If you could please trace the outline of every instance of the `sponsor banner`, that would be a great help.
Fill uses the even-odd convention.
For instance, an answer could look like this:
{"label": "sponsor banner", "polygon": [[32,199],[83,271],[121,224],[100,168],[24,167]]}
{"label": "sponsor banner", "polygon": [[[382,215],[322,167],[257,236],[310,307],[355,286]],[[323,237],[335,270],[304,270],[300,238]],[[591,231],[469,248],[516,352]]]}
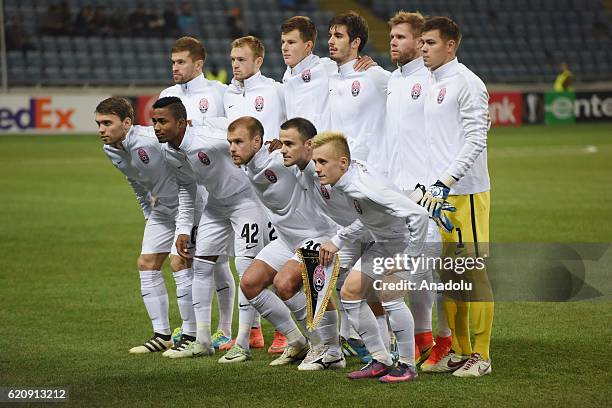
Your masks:
{"label": "sponsor banner", "polygon": [[545,112],[545,124],[549,125],[564,124],[573,124],[576,120],[574,110],[575,95],[574,92],[547,92],[544,94]]}
{"label": "sponsor banner", "polygon": [[68,95],[38,96],[34,97],[27,95],[2,95],[0,102],[0,134],[29,133],[54,134],[79,133],[96,133],[96,126],[94,120],[94,112],[98,103],[111,95],[72,96]]}
{"label": "sponsor banner", "polygon": [[158,94],[154,95],[137,96],[136,100],[136,124],[147,126],[152,126],[151,116],[152,112],[152,106],[158,98]]}
{"label": "sponsor banner", "polygon": [[522,117],[523,107],[522,94],[519,92],[493,92],[490,94],[489,105],[489,112],[492,126],[520,126],[523,122],[523,115]]}
{"label": "sponsor banner", "polygon": [[544,122],[545,111],[544,108],[544,93],[537,93],[531,92],[529,93],[525,93],[522,95],[523,105],[523,124],[543,124]]}
{"label": "sponsor banner", "polygon": [[576,122],[580,123],[597,122],[608,122],[612,121],[612,92],[577,92],[575,97],[574,108],[574,113],[576,118]]}

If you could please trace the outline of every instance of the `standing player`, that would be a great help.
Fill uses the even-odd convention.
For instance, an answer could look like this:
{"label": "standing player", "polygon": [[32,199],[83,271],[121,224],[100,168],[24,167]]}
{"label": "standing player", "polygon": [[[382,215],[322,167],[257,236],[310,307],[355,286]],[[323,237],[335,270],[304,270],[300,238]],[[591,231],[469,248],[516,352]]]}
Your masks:
{"label": "standing player", "polygon": [[[162,156],[161,147],[151,128],[133,125],[134,113],[132,106],[125,98],[111,97],[100,102],[96,108],[95,117],[99,133],[104,144],[104,151],[111,161],[127,178],[135,192],[146,221],[141,252],[138,261],[142,298],[153,325],[154,336],[142,345],[130,349],[131,354],[141,354],[162,351],[172,346],[168,310],[169,304],[167,290],[161,270],[164,261],[170,254],[170,262],[177,288],[177,299],[183,323],[182,328],[184,338],[193,338],[196,332],[196,325],[192,302],[191,268],[186,259],[178,257],[173,244],[175,237],[175,222],[178,212],[178,190],[175,178]],[[191,223],[185,226],[191,231]]]}
{"label": "standing player", "polygon": [[171,49],[172,73],[175,85],[165,89],[161,92],[159,97],[174,96],[179,97],[185,106],[188,118],[194,125],[199,125],[206,117],[219,117],[224,116],[223,99],[227,86],[219,82],[206,79],[203,73],[203,68],[206,58],[206,50],[203,44],[195,38],[186,36],[177,39]]}
{"label": "standing player", "polygon": [[[368,25],[364,18],[353,11],[333,17],[329,24],[328,41],[330,58],[335,61],[338,67],[338,72],[330,77],[330,99],[331,129],[339,131],[347,135],[353,159],[368,162],[372,147],[380,143],[380,131],[383,127],[387,87],[388,80],[390,73],[379,67],[374,67],[364,71],[355,71],[354,64],[359,54],[366,45],[368,38]],[[379,165],[372,159],[372,167]]]}
{"label": "standing player", "polygon": [[301,178],[297,166],[286,167],[279,151],[270,152],[262,146],[264,129],[261,123],[254,117],[242,117],[231,123],[228,129],[228,138],[231,154],[235,164],[245,166],[246,173],[257,195],[266,208],[266,212],[280,237],[267,245],[258,255],[241,280],[241,289],[254,307],[280,331],[287,336],[288,345],[283,354],[269,365],[286,365],[304,358],[298,370],[319,370],[345,367],[345,360],[339,345],[337,314],[335,310],[326,310],[318,328],[311,333],[310,338],[312,345],[309,352],[307,341],[291,318],[288,307],[304,331],[306,318],[306,299],[298,284],[288,293],[283,289],[284,302],[266,287],[287,274],[293,276],[300,271],[300,264],[293,252],[300,247],[314,249],[334,234],[337,228],[333,221],[320,212],[311,189]]}
{"label": "standing player", "polygon": [[281,84],[261,74],[260,68],[263,63],[265,51],[263,43],[257,38],[252,36],[245,36],[232,41],[231,49],[231,61],[234,76],[224,97],[224,105],[227,118],[231,121],[243,116],[251,116],[257,118],[264,126],[265,142],[278,138],[280,124],[285,120],[285,112],[282,88]]}
{"label": "standing player", "polygon": [[[192,37],[185,36],[176,40],[171,49],[172,71],[173,79],[176,85],[165,89],[160,93],[160,97],[175,96],[180,98],[187,111],[187,117],[193,125],[200,125],[206,117],[224,117],[223,96],[227,86],[218,82],[206,79],[203,74],[203,68],[206,58],[206,49],[200,41]],[[230,342],[233,316],[235,292],[235,282],[227,258],[224,254],[215,265],[214,273],[219,313],[219,322],[217,331],[213,335],[213,344],[216,349]],[[263,337],[260,329],[255,329],[252,334],[253,346],[263,347]]]}
{"label": "standing player", "polygon": [[[417,377],[415,360],[414,329],[413,317],[403,299],[403,291],[386,291],[384,287],[377,287],[373,281],[385,281],[385,275],[393,276],[392,272],[379,273],[374,268],[380,259],[391,258],[398,254],[406,254],[414,258],[422,253],[427,233],[427,212],[384,179],[373,175],[360,165],[352,163],[347,139],[339,132],[323,132],[312,139],[313,157],[321,184],[328,184],[345,195],[348,204],[353,206],[358,218],[350,226],[342,228],[331,240],[321,245],[320,252],[322,263],[326,264],[330,258],[347,244],[369,231],[376,241],[375,245],[367,249],[362,257],[361,270],[352,270],[346,279],[341,292],[342,301],[351,321],[360,334],[372,356],[371,362],[360,370],[348,374],[351,379],[379,377],[382,382],[392,382],[411,381]],[[389,318],[389,324],[397,339],[399,358],[399,364],[394,368],[390,354],[383,345],[375,318],[365,301],[367,289],[383,290],[376,294]],[[411,280],[406,274],[415,272],[396,265],[397,270],[405,272],[400,278]]]}
{"label": "standing player", "polygon": [[[240,277],[251,263],[253,258],[264,246],[264,229],[267,222],[262,208],[255,197],[248,181],[241,170],[234,165],[228,153],[225,126],[228,121],[224,118],[206,120],[201,127],[187,127],[186,111],[178,97],[164,97],[155,102],[153,116],[154,129],[159,142],[168,144],[164,147],[164,155],[176,172],[179,185],[189,194],[180,194],[179,214],[190,214],[196,200],[195,190],[192,185],[196,182],[208,191],[209,196],[200,220],[194,260],[193,298],[197,327],[197,340],[168,351],[164,355],[172,358],[193,357],[214,354],[210,330],[213,295],[213,269],[219,255],[227,254],[229,244],[233,242],[236,268]],[[238,341],[247,343],[253,318],[253,309],[240,292],[239,325]],[[191,257],[187,249],[189,238],[186,230],[179,229],[176,246],[180,255],[186,258]]]}
{"label": "standing player", "polygon": [[[429,73],[420,56],[421,30],[426,19],[419,13],[409,13],[400,11],[389,20],[390,32],[390,50],[392,62],[399,67],[391,74],[388,85],[385,125],[385,136],[382,142],[387,175],[403,192],[411,192],[419,182],[433,184],[429,170],[430,156],[429,142],[425,134],[424,115],[424,102],[427,94]],[[415,323],[416,362],[423,362],[422,368],[426,371],[448,353],[451,345],[451,334],[444,311],[442,294],[438,300],[438,336],[434,345],[432,333],[432,308],[436,294],[428,290],[412,290],[409,294],[410,307]],[[427,248],[433,250],[440,247],[432,244],[441,242],[441,237],[436,223],[430,218],[428,227]],[[433,282],[433,271],[428,269],[422,278],[428,282]],[[439,253],[430,253],[431,256],[439,256]]]}
{"label": "standing player", "polygon": [[[458,211],[449,217],[456,228],[452,235],[442,231],[443,240],[451,253],[485,258],[488,254],[490,191],[486,145],[489,125],[488,106],[488,94],[484,83],[466,67],[457,61],[456,53],[461,37],[459,29],[455,22],[446,17],[433,17],[424,23],[422,36],[423,42],[422,53],[426,67],[431,71],[429,93],[425,102],[425,134],[433,146],[430,152],[432,177],[437,177],[437,181],[429,187],[421,203],[434,216],[438,213],[445,197]],[[469,302],[448,298],[445,305],[450,326],[453,331],[453,352],[436,364],[436,371],[454,371],[453,375],[460,377],[478,377],[491,372],[489,349],[494,309],[490,284],[485,270],[471,270],[470,274],[474,282],[474,290],[471,295],[478,301]],[[473,349],[470,341],[469,326],[471,320],[475,341]]]}
{"label": "standing player", "polygon": [[327,58],[320,58],[312,53],[317,36],[317,28],[310,18],[303,16],[294,16],[285,21],[281,26],[281,49],[284,61],[287,66],[283,79],[286,114],[288,119],[299,117],[309,120],[318,131],[329,129],[329,77],[337,71],[337,65],[331,60]]}

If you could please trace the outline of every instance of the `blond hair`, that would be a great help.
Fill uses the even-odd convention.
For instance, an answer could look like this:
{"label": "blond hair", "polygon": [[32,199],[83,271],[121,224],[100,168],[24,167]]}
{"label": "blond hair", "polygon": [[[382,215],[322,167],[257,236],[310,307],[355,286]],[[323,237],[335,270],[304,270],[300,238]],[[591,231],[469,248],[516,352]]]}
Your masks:
{"label": "blond hair", "polygon": [[391,28],[397,25],[402,24],[407,24],[411,27],[411,31],[414,37],[420,37],[422,33],[422,28],[425,23],[425,19],[423,15],[419,12],[411,13],[401,10],[388,20],[388,24]]}
{"label": "blond hair", "polygon": [[252,51],[255,58],[259,57],[264,58],[265,52],[265,48],[261,40],[256,37],[252,36],[244,36],[246,37],[241,37],[234,40],[231,44],[231,48],[245,47],[249,47]]}
{"label": "blond hair", "polygon": [[312,140],[312,147],[313,149],[321,147],[328,144],[332,146],[333,150],[337,155],[337,157],[346,157],[350,163],[351,158],[350,155],[350,151],[347,139],[341,132],[329,131],[325,131],[315,136]]}

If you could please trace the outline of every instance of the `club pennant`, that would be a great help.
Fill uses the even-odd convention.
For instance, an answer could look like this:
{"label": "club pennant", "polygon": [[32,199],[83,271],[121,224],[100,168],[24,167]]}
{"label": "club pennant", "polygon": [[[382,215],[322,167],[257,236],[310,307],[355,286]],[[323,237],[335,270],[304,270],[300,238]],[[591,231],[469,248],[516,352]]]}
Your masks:
{"label": "club pennant", "polygon": [[297,253],[301,261],[303,285],[307,303],[307,318],[306,325],[307,329],[311,331],[317,328],[323,316],[335,288],[340,268],[339,259],[335,254],[329,265],[325,266],[320,265],[319,256],[319,252],[303,248],[299,248]]}

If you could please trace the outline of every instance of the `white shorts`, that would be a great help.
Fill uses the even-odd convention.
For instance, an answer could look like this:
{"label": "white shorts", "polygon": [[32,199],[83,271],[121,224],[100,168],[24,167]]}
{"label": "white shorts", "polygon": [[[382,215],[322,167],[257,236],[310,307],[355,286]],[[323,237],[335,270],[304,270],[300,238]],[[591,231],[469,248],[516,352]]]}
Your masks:
{"label": "white shorts", "polygon": [[[407,280],[414,281],[420,279],[433,270],[428,265],[434,265],[432,261],[427,262],[425,258],[435,258],[441,256],[442,250],[442,243],[440,233],[436,223],[430,219],[428,224],[428,228],[425,242],[422,251],[422,258],[421,262],[416,263],[416,268],[396,272],[397,276]],[[374,279],[378,279],[382,276],[375,272],[374,262],[376,258],[387,258],[396,256],[398,254],[403,255],[408,243],[401,240],[400,241],[388,242],[381,244],[375,243],[365,251],[362,258],[357,262],[353,268],[361,271],[361,272]]]}
{"label": "white shorts", "polygon": [[[301,263],[300,257],[297,254],[297,249],[291,249],[285,242],[280,239],[276,239],[265,246],[265,248],[254,258],[264,262],[278,272],[281,270],[283,265],[290,260],[294,260]],[[321,243],[328,241],[330,237],[317,237],[317,238],[305,240],[300,246],[313,250],[317,250]]]}
{"label": "white shorts", "polygon": [[264,247],[268,221],[262,207],[250,191],[226,199],[222,203],[209,196],[199,224],[195,252],[196,256],[231,255],[254,258]]}
{"label": "white shorts", "polygon": [[361,266],[360,259],[363,253],[364,253],[370,245],[370,240],[365,241],[359,241],[350,243],[344,246],[339,252],[340,268],[347,270],[354,269],[360,269],[356,266]]}
{"label": "white shorts", "polygon": [[259,252],[255,258],[256,259],[264,262],[276,271],[280,271],[285,263],[292,259],[299,261],[299,259],[294,251],[289,248],[281,239],[275,239],[268,244]]}
{"label": "white shorts", "polygon": [[154,208],[151,212],[145,226],[142,243],[141,254],[151,254],[170,253],[174,255],[178,255],[175,245],[176,238],[175,227],[175,220],[177,212],[164,207],[159,208]]}

